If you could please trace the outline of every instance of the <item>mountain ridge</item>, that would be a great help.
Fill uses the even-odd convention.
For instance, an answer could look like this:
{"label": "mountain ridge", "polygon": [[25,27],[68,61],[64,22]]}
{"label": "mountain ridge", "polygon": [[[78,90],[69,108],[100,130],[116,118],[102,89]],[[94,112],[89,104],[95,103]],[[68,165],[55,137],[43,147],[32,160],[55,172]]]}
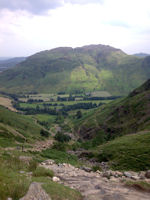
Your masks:
{"label": "mountain ridge", "polygon": [[64,91],[67,93],[80,93],[94,91],[107,91],[113,95],[125,95],[140,85],[147,80],[150,74],[150,60],[147,64],[143,58],[138,58],[125,54],[122,50],[111,47],[107,45],[88,45],[81,47],[76,48],[66,47],[61,47],[50,50],[39,52],[29,57],[24,61],[19,64],[14,68],[6,71],[0,74],[0,91],[11,93],[29,93],[33,92],[40,93],[55,93]]}

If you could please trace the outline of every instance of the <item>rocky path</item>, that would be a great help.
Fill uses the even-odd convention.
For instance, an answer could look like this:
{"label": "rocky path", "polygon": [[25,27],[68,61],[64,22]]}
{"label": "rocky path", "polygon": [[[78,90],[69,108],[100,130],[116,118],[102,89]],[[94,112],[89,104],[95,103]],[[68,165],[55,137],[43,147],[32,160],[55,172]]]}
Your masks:
{"label": "rocky path", "polygon": [[56,176],[61,180],[56,180],[60,183],[80,191],[84,198],[84,200],[150,200],[150,193],[142,192],[136,190],[125,186],[122,181],[122,178],[116,178],[112,177],[109,181],[106,177],[103,177],[100,173],[92,172],[87,172],[84,170],[76,168],[68,164],[62,164],[58,165],[54,163],[42,163],[41,165],[45,167],[54,171]]}
{"label": "rocky path", "polygon": [[41,184],[36,182],[33,182],[30,186],[28,191],[26,195],[22,198],[19,200],[51,200],[51,198],[49,196],[41,186]]}

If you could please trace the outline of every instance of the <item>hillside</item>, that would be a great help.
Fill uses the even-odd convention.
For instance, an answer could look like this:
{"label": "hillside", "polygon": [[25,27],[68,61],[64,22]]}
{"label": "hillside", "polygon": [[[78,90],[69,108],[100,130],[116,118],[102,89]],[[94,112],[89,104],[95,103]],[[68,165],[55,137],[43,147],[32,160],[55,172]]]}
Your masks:
{"label": "hillside", "polygon": [[0,74],[0,91],[4,91],[8,93],[27,93],[31,92],[46,93],[55,93],[57,92],[76,93],[94,91],[106,91],[113,95],[126,95],[135,88],[140,85],[149,78],[150,74],[150,62],[145,61],[146,58],[138,58],[134,56],[130,56],[126,54],[122,51],[118,49],[109,46],[101,45],[91,45],[82,47],[73,49],[74,48],[66,47],[58,48],[41,52],[29,57],[23,62],[19,63],[15,68],[7,70]]}
{"label": "hillside", "polygon": [[42,137],[40,137],[40,133],[41,127],[35,123],[32,119],[28,117],[11,111],[4,107],[0,106],[0,146],[3,147],[7,147],[16,145],[18,143],[23,143],[25,142],[30,143],[35,141]]}
{"label": "hillside", "polygon": [[144,53],[136,53],[138,54],[134,54],[134,56],[141,57],[141,58],[144,57],[150,56],[150,54]]}
{"label": "hillside", "polygon": [[114,101],[113,102],[102,107],[97,109],[93,114],[89,114],[87,117],[80,120],[78,125],[76,125],[76,130],[77,130],[80,137],[88,141],[90,138],[90,142],[94,144],[92,145],[97,145],[107,140],[113,139],[118,136],[123,136],[121,135],[136,133],[140,131],[146,130],[150,130],[150,80],[146,81],[142,86],[135,90],[127,97],[120,100]]}
{"label": "hillside", "polygon": [[0,72],[8,69],[14,67],[19,63],[25,60],[25,57],[16,57],[16,58],[2,59],[0,59]]}

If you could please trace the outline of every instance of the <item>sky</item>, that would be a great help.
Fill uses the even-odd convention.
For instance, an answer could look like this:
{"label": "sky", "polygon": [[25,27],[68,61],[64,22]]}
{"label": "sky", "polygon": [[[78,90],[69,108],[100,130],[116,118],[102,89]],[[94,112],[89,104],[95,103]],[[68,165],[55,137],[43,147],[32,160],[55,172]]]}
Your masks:
{"label": "sky", "polygon": [[0,57],[11,57],[28,56],[40,51],[47,50],[58,47],[63,46],[78,47],[91,44],[100,44],[109,45],[121,49],[128,54],[132,54],[141,52],[150,53],[150,0],[0,0]]}

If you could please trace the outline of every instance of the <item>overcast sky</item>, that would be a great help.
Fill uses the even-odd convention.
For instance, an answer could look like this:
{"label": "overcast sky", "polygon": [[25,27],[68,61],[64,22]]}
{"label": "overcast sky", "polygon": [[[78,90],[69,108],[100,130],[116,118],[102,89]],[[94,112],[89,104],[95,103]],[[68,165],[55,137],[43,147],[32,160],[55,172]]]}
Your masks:
{"label": "overcast sky", "polygon": [[150,53],[150,0],[0,0],[0,57],[26,56],[28,56],[40,51],[62,46],[67,46],[76,47],[91,44],[104,44],[119,48],[129,54],[140,52]]}

